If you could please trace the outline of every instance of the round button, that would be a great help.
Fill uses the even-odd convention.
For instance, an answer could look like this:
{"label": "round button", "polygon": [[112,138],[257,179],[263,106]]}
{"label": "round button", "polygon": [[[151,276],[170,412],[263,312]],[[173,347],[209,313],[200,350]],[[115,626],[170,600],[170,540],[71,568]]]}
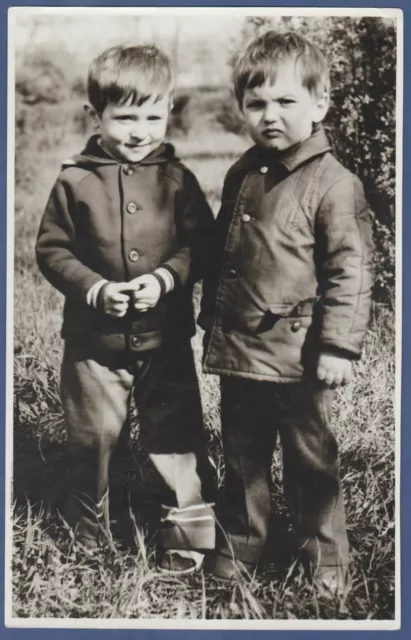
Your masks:
{"label": "round button", "polygon": [[228,272],[228,277],[233,278],[237,276],[237,271],[234,269],[229,269]]}
{"label": "round button", "polygon": [[137,336],[131,336],[130,343],[131,343],[131,347],[136,348],[140,346],[142,342],[141,338],[140,338]]}
{"label": "round button", "polygon": [[263,166],[261,167],[260,168],[260,173],[265,174],[268,172],[268,168],[267,166]]}
{"label": "round button", "polygon": [[124,165],[123,167],[123,171],[125,175],[130,176],[134,174],[134,168],[129,165]]}
{"label": "round button", "polygon": [[297,321],[294,321],[291,325],[291,330],[294,332],[298,332],[301,327],[301,322]]}
{"label": "round button", "polygon": [[137,250],[135,249],[131,249],[128,255],[130,261],[132,262],[136,262],[139,260],[140,256]]}
{"label": "round button", "polygon": [[241,218],[243,222],[247,223],[251,221],[251,216],[248,214],[243,214]]}
{"label": "round button", "polygon": [[129,202],[127,205],[127,212],[131,214],[135,213],[137,211],[138,207],[136,203],[134,202]]}

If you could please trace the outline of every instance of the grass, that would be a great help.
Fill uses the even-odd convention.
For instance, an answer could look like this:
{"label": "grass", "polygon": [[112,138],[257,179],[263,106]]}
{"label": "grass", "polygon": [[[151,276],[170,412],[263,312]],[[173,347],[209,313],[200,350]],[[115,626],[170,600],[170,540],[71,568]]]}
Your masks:
{"label": "grass", "polygon": [[[164,489],[139,446],[137,422],[128,449],[112,467],[111,490],[114,543],[112,551],[98,553],[92,564],[74,548],[71,533],[57,511],[65,492],[64,463],[65,431],[59,396],[59,370],[62,348],[60,337],[62,298],[41,278],[34,263],[34,244],[40,217],[61,161],[82,146],[83,138],[69,130],[58,143],[44,131],[34,132],[20,158],[15,207],[15,317],[13,535],[12,574],[12,616],[18,618],[125,618],[295,620],[317,619],[391,620],[394,616],[395,587],[394,504],[394,317],[390,308],[375,305],[362,361],[356,364],[356,380],[340,393],[335,406],[335,425],[341,453],[341,464],[352,558],[353,589],[344,607],[319,601],[293,561],[289,519],[283,500],[281,484],[281,451],[275,453],[273,464],[273,523],[264,570],[248,582],[240,579],[230,586],[202,573],[183,580],[160,576],[155,569],[155,550],[152,539],[157,503]],[[188,138],[175,138],[178,153],[198,177],[216,211],[224,173],[245,147],[245,141],[230,134],[206,130]],[[198,368],[211,454],[216,464],[220,489],[223,483],[224,471],[219,433],[218,380],[200,372],[201,334],[193,342]]]}

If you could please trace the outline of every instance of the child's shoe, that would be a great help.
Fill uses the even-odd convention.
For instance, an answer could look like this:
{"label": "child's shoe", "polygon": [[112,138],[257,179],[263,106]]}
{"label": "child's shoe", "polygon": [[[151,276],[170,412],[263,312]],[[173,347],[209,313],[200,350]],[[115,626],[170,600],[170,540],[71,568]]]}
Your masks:
{"label": "child's shoe", "polygon": [[204,558],[204,554],[191,550],[165,550],[162,555],[158,567],[159,571],[165,574],[177,576],[189,575],[201,569]]}
{"label": "child's shoe", "polygon": [[215,545],[215,519],[213,510],[211,505],[204,503],[182,507],[170,507],[162,505],[162,512],[160,532],[160,541],[163,552],[158,567],[159,571],[171,575],[188,575],[197,571],[201,568],[204,560],[204,555],[203,551],[213,549]]}
{"label": "child's shoe", "polygon": [[319,598],[331,600],[339,599],[340,600],[345,600],[350,592],[351,586],[351,581],[348,569],[336,566],[327,566],[323,567],[318,567],[313,576],[313,585]]}
{"label": "child's shoe", "polygon": [[223,555],[214,554],[206,559],[205,571],[212,574],[214,577],[228,581],[237,580],[240,578],[250,578],[256,570],[256,565],[228,557]]}

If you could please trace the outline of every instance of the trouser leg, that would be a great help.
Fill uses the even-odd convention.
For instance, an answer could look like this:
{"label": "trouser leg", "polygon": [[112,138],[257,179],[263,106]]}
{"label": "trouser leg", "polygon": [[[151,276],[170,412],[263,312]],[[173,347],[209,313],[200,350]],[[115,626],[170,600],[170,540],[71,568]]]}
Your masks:
{"label": "trouser leg", "polygon": [[164,347],[152,353],[151,361],[145,373],[137,380],[135,388],[135,398],[139,413],[141,434],[143,445],[160,474],[171,489],[175,492],[178,508],[173,510],[165,508],[163,515],[164,520],[162,542],[168,548],[209,548],[214,546],[214,521],[211,508],[205,504],[206,485],[209,474],[205,468],[206,448],[201,402],[196,371],[190,341]]}
{"label": "trouser leg", "polygon": [[171,489],[175,492],[177,501],[178,507],[183,508],[198,503],[202,495],[201,480],[197,471],[197,464],[196,455],[192,452],[178,454],[174,453],[154,454],[150,454],[150,458],[158,471]]}
{"label": "trouser leg", "polygon": [[67,461],[70,495],[63,511],[64,516],[71,526],[75,527],[78,540],[87,547],[96,547],[110,539],[108,493],[108,477],[110,460],[122,430],[127,423],[130,394],[133,382],[133,376],[127,369],[111,369],[93,359],[85,358],[80,349],[66,349],[62,367],[62,400],[67,426]]}
{"label": "trouser leg", "polygon": [[281,423],[280,433],[283,449],[285,494],[300,543],[305,564],[313,568],[320,566],[346,566],[348,562],[348,541],[346,531],[344,507],[339,468],[337,444],[335,437],[331,430],[332,404],[334,394],[333,390],[304,382],[296,385],[277,385],[284,404],[285,416]]}
{"label": "trouser leg", "polygon": [[270,517],[271,462],[276,439],[276,417],[270,414],[270,398],[271,384],[236,378],[224,377],[221,380],[221,406],[222,436],[225,466],[225,487],[221,512],[223,531],[218,533],[218,552],[220,556],[233,557],[252,566],[259,562],[266,543]]}

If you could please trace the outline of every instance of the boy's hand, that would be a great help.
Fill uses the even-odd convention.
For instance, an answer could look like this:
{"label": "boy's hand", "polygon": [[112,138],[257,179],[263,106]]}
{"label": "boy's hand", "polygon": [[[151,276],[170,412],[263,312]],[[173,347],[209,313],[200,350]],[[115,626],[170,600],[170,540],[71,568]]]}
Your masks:
{"label": "boy's hand", "polygon": [[122,291],[128,291],[132,292],[132,303],[136,311],[144,312],[156,305],[161,295],[161,287],[159,282],[156,277],[151,274],[145,274],[134,279],[124,285],[123,286]]}
{"label": "boy's hand", "polygon": [[103,286],[101,293],[101,302],[104,313],[114,317],[122,317],[126,314],[130,300],[130,296],[124,293],[123,294],[125,283],[111,282]]}
{"label": "boy's hand", "polygon": [[340,385],[346,385],[351,381],[352,375],[352,361],[346,358],[330,352],[325,352],[320,354],[317,367],[317,378],[322,381],[328,386],[334,388]]}

